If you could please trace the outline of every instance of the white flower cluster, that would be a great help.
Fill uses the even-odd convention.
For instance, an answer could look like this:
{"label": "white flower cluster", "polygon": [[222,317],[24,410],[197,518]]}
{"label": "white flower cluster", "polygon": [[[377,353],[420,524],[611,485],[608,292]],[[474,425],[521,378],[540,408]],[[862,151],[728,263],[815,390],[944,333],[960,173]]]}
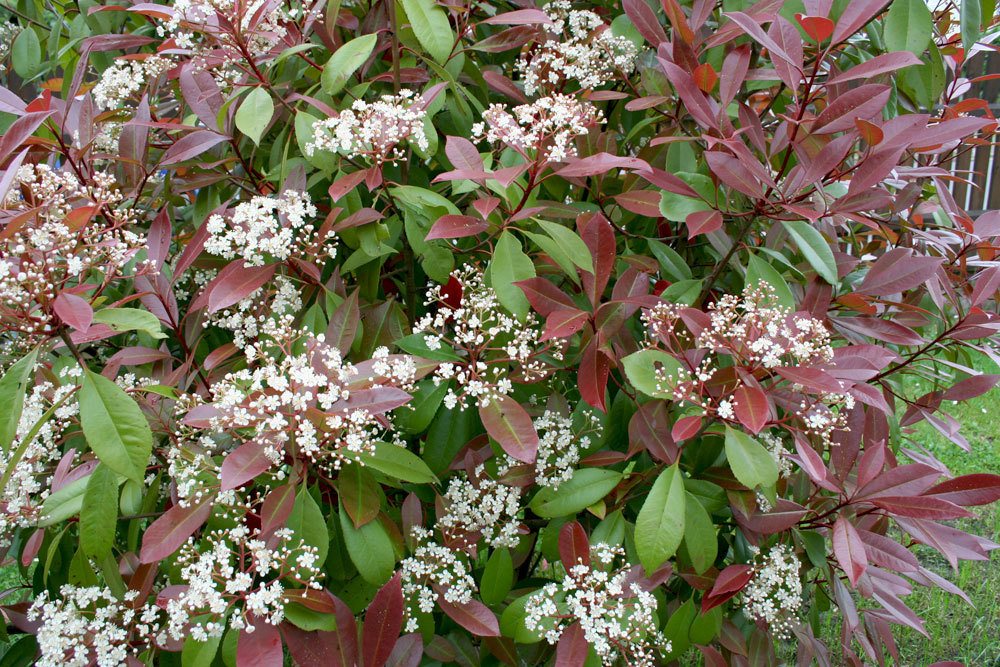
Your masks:
{"label": "white flower cluster", "polygon": [[[55,170],[44,164],[22,166],[17,173],[17,184],[3,201],[2,209],[32,213],[0,241],[0,320],[3,328],[28,334],[52,332],[53,325],[47,312],[58,293],[95,270],[103,273],[106,281],[117,278],[124,267],[145,244],[145,240],[130,229],[135,226],[133,210],[127,209],[116,210],[111,207],[123,201],[123,196],[115,187],[115,176],[100,171],[92,175],[93,183],[84,186],[71,172]],[[70,212],[90,206],[96,214],[88,221],[83,217],[71,222],[66,219]]]}
{"label": "white flower cluster", "polygon": [[778,545],[770,549],[763,561],[755,567],[754,577],[741,593],[744,612],[751,619],[766,623],[778,638],[787,638],[795,625],[802,605],[802,584],[799,574],[800,562],[788,545]]}
{"label": "white flower cluster", "polygon": [[[409,389],[416,376],[415,362],[408,356],[391,355],[382,347],[373,354],[371,377],[361,378],[356,367],[343,359],[339,350],[324,343],[322,338],[279,327],[273,331],[275,346],[259,342],[247,344],[244,351],[249,367],[230,373],[211,385],[213,415],[208,429],[191,433],[182,426],[175,435],[178,440],[187,442],[171,455],[171,464],[178,486],[192,495],[202,490],[197,479],[209,455],[218,447],[212,433],[229,433],[237,443],[255,441],[265,447],[264,454],[278,467],[290,456],[315,465],[324,473],[333,474],[346,462],[357,461],[360,454],[372,451],[376,443],[389,439],[391,423],[382,415],[350,402],[353,390],[348,386],[355,382],[386,383],[398,388]],[[194,408],[198,403],[189,401],[184,405]],[[296,353],[303,346],[304,352]]]}
{"label": "white flower cluster", "polygon": [[541,633],[549,644],[556,644],[569,626],[579,622],[587,642],[606,665],[624,664],[647,667],[663,664],[663,655],[671,651],[671,644],[657,628],[657,599],[632,581],[628,567],[616,567],[616,562],[624,557],[624,549],[599,543],[591,546],[591,566],[580,563],[569,568],[562,582],[547,584],[532,595],[526,608],[525,626],[531,631]]}
{"label": "white flower cluster", "polygon": [[424,128],[426,113],[423,102],[413,91],[404,90],[395,95],[384,95],[374,102],[357,99],[351,107],[340,112],[338,116],[318,121],[313,125],[314,134],[312,142],[305,147],[308,156],[318,150],[343,153],[349,159],[364,157],[376,164],[395,161],[406,156],[399,145],[405,141],[427,151],[429,144]]}
{"label": "white flower cluster", "polygon": [[462,361],[441,363],[435,370],[434,383],[454,381],[458,388],[450,387],[443,403],[449,409],[460,408],[465,409],[470,402],[486,407],[495,396],[509,395],[513,388],[511,376],[516,373],[527,383],[545,376],[547,366],[536,357],[548,347],[538,342],[540,335],[536,318],[531,314],[522,322],[507,314],[501,305],[495,291],[484,283],[483,274],[470,266],[451,273],[461,290],[461,304],[451,303],[443,285],[433,286],[428,291],[425,305],[437,306],[436,311],[429,313],[414,324],[413,331],[424,335],[425,344],[432,350],[450,347],[463,357]]}
{"label": "white flower cluster", "polygon": [[607,83],[619,69],[626,75],[634,69],[637,56],[636,46],[625,37],[616,37],[598,15],[588,10],[572,10],[569,0],[557,0],[546,5],[544,10],[552,21],[552,25],[548,26],[549,37],[543,44],[518,61],[518,68],[522,73],[526,95],[533,95],[541,88],[559,89],[566,81],[576,81],[582,89],[592,89]]}
{"label": "white flower cluster", "polygon": [[174,0],[170,18],[157,27],[157,34],[162,37],[171,36],[180,49],[206,50],[217,47],[211,54],[213,61],[221,58],[223,63],[244,61],[247,55],[258,57],[270,53],[288,33],[284,25],[291,15],[282,5],[264,0]]}
{"label": "white flower cluster", "polygon": [[155,605],[137,603],[138,591],[127,591],[122,600],[117,599],[108,588],[94,587],[82,587],[66,584],[61,587],[59,597],[51,598],[44,590],[33,602],[27,614],[28,620],[39,624],[37,638],[40,656],[34,664],[43,667],[116,667],[131,663],[139,664],[138,655],[152,647],[155,636],[160,632],[160,611]]}
{"label": "white flower cluster", "polygon": [[255,342],[262,336],[291,325],[296,315],[300,313],[303,306],[299,287],[291,278],[277,273],[269,285],[262,286],[237,303],[229,307],[205,316],[205,322],[233,332],[233,344],[242,349]]}
{"label": "white flower cluster", "polygon": [[778,469],[780,478],[787,477],[793,470],[792,462],[785,456],[785,448],[784,443],[780,436],[767,432],[761,432],[759,437],[773,458]]}
{"label": "white flower cluster", "polygon": [[479,535],[492,547],[516,547],[519,541],[518,530],[520,525],[517,516],[520,510],[520,489],[504,485],[486,476],[484,465],[475,469],[473,479],[460,475],[452,478],[443,499],[446,512],[438,518],[436,526],[444,533],[457,538],[467,535],[474,541]]}
{"label": "white flower cluster", "polygon": [[404,632],[416,632],[419,628],[415,608],[424,613],[432,613],[439,598],[454,604],[464,604],[470,601],[477,588],[469,568],[458,552],[430,541],[431,533],[425,529],[415,526],[412,530],[413,537],[421,543],[407,559],[403,560],[400,567],[402,591],[407,604],[407,621]]}
{"label": "white flower cluster", "polygon": [[587,133],[592,126],[603,122],[603,113],[592,105],[569,95],[555,94],[513,108],[512,113],[504,105],[493,104],[483,114],[483,122],[474,124],[472,130],[475,139],[505,145],[528,157],[529,152],[553,162],[563,161],[578,154],[573,139]]}
{"label": "white flower cluster", "polygon": [[[310,257],[309,248],[318,249],[332,240],[332,235],[324,238],[316,238],[314,225],[309,220],[318,214],[307,193],[288,190],[277,197],[257,196],[236,206],[228,218],[218,214],[211,216],[206,223],[209,236],[205,243],[206,252],[227,259],[242,258],[247,266],[261,266],[274,261],[285,261],[297,253]],[[324,253],[331,257],[335,256],[335,249],[331,248]]]}
{"label": "white flower cluster", "polygon": [[[15,529],[34,525],[40,517],[41,506],[49,494],[49,483],[52,464],[62,456],[61,448],[64,431],[73,424],[79,412],[79,406],[73,394],[75,386],[72,382],[58,387],[49,382],[42,382],[33,386],[26,397],[13,441],[7,449],[0,452],[0,471],[10,471],[6,484],[0,493],[0,546],[7,545]],[[45,420],[45,415],[50,409],[53,413]]]}
{"label": "white flower cluster", "polygon": [[148,82],[155,80],[173,67],[173,63],[169,58],[153,55],[142,60],[136,59],[122,59],[117,61],[102,72],[99,82],[95,85],[92,91],[95,104],[102,110],[117,109],[145,88]]}
{"label": "white flower cluster", "polygon": [[254,628],[249,618],[278,626],[284,618],[284,609],[288,599],[285,593],[286,585],[298,589],[322,590],[322,571],[317,549],[300,540],[295,541],[287,528],[276,531],[273,538],[265,541],[257,531],[252,532],[244,526],[237,526],[229,529],[213,531],[197,541],[192,538],[182,547],[178,557],[181,578],[186,588],[166,602],[167,621],[166,634],[177,641],[191,635],[198,642],[223,635],[227,627],[252,632]]}
{"label": "white flower cluster", "polygon": [[[535,429],[539,436],[539,444],[535,461],[534,484],[555,489],[571,478],[580,459],[580,452],[587,449],[591,442],[590,433],[599,435],[601,428],[595,415],[588,413],[593,419],[594,427],[589,431],[582,433],[576,432],[573,427],[573,419],[551,410],[546,410],[542,415],[534,420]],[[521,463],[506,455],[501,472]]]}

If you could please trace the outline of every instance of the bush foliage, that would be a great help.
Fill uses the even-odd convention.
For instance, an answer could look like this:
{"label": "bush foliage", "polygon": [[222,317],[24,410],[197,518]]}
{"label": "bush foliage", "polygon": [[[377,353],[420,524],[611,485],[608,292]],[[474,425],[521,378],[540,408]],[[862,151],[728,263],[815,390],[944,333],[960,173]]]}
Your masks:
{"label": "bush foliage", "polygon": [[[357,665],[662,665],[686,656],[713,665],[775,665],[780,642],[793,641],[800,664],[881,663],[896,655],[892,626],[924,627],[904,601],[915,585],[962,591],[920,563],[913,547],[926,544],[952,562],[987,559],[996,545],[948,522],[1000,498],[1000,475],[953,474],[911,435],[922,420],[968,450],[949,405],[989,392],[1000,377],[974,371],[976,360],[997,357],[1000,212],[969,214],[952,195],[952,159],[993,141],[996,123],[964,65],[995,36],[994,3],[903,0],[524,2],[202,0],[52,3],[4,2],[6,49],[0,98],[0,322],[4,373],[0,385],[0,540],[27,585],[2,593],[10,645],[3,664]],[[827,646],[816,637],[824,614],[840,618],[840,646]]]}

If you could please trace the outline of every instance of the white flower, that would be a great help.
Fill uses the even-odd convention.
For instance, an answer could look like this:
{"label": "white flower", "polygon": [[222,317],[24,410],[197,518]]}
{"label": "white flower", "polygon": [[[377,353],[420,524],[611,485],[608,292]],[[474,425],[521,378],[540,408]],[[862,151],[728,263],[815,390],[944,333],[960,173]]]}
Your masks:
{"label": "white flower", "polygon": [[800,562],[788,545],[777,545],[771,549],[761,563],[756,566],[754,577],[742,592],[743,609],[749,618],[766,623],[778,638],[787,638],[797,621],[802,604],[802,584],[799,574]]}
{"label": "white flower", "polygon": [[520,490],[500,483],[487,477],[483,466],[478,466],[475,471],[475,483],[463,475],[452,478],[443,498],[446,512],[438,518],[436,526],[443,532],[458,537],[464,533],[479,534],[493,547],[516,547],[519,541],[518,531],[519,523],[517,516],[520,510]]}
{"label": "white flower", "polygon": [[440,597],[453,604],[468,604],[477,588],[469,568],[461,557],[461,553],[438,544],[429,540],[430,532],[420,527],[414,527],[412,533],[417,540],[424,543],[415,549],[412,556],[402,561],[400,568],[402,591],[407,604],[407,621],[405,632],[414,632],[418,630],[416,610],[423,613],[431,613]]}
{"label": "white flower", "polygon": [[588,10],[571,10],[568,0],[557,0],[546,5],[544,10],[553,22],[548,28],[550,36],[544,43],[518,61],[518,69],[522,72],[525,90],[528,95],[534,95],[539,89],[558,88],[565,81],[576,81],[581,89],[592,89],[608,83],[618,69],[627,74],[634,69],[638,50],[631,41],[623,37],[616,37],[598,15]]}
{"label": "white flower", "polygon": [[562,161],[577,154],[574,138],[586,134],[592,126],[603,122],[602,112],[589,103],[568,95],[554,94],[531,103],[514,107],[511,114],[504,105],[493,104],[483,114],[483,122],[475,124],[472,129],[475,139],[506,145],[523,154],[533,153],[550,161]]}
{"label": "white flower", "polygon": [[173,66],[173,62],[167,58],[153,55],[142,60],[134,59],[120,59],[103,71],[99,82],[94,87],[92,92],[95,104],[102,110],[115,109],[144,89],[148,82],[164,74]]}
{"label": "white flower", "polygon": [[340,112],[338,116],[316,122],[313,126],[313,141],[306,146],[307,156],[318,150],[340,152],[349,158],[366,157],[376,164],[395,161],[405,156],[399,145],[405,141],[425,151],[429,145],[424,128],[425,110],[422,102],[413,91],[404,90],[395,95],[385,95],[374,102],[356,100],[350,108]]}

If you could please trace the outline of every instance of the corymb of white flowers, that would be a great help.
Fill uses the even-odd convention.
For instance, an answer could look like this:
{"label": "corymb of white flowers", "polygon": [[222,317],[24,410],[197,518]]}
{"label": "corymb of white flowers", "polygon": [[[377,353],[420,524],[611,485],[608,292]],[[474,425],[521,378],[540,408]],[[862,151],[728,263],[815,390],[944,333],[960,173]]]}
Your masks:
{"label": "corymb of white flowers", "polygon": [[592,126],[603,122],[603,113],[588,102],[582,101],[570,95],[554,94],[529,103],[516,106],[510,111],[502,104],[492,104],[483,114],[483,121],[472,126],[472,132],[476,140],[502,144],[511,148],[529,159],[539,158],[554,162],[559,162],[578,155],[574,139],[587,133]]}
{"label": "corymb of white flowers", "polygon": [[444,399],[444,404],[448,409],[465,408],[470,402],[482,407],[498,396],[510,394],[513,388],[511,377],[516,376],[527,383],[545,376],[548,367],[536,357],[550,346],[538,341],[541,335],[536,317],[530,312],[522,322],[505,312],[494,289],[486,285],[483,274],[472,266],[452,272],[452,285],[459,288],[458,303],[443,285],[431,286],[424,305],[437,307],[414,324],[413,332],[423,334],[426,346],[433,351],[448,347],[458,354],[460,360],[438,364],[433,375],[435,383],[454,381]]}
{"label": "corymb of white flowers", "polygon": [[403,90],[394,95],[384,95],[374,102],[356,100],[351,107],[340,112],[338,116],[318,121],[313,125],[313,139],[306,147],[306,154],[312,156],[317,151],[328,151],[341,153],[349,159],[366,158],[376,165],[401,159],[406,155],[400,146],[405,141],[421,150],[427,150],[429,144],[424,128],[425,112],[423,100],[412,90]]}
{"label": "corymb of white flowers", "polygon": [[[316,239],[315,228],[311,221],[318,213],[307,193],[288,190],[276,197],[258,196],[237,205],[228,218],[219,214],[211,215],[205,225],[209,236],[205,243],[206,252],[225,259],[242,258],[246,266],[260,266],[273,261],[284,261],[300,253],[304,256],[309,256],[309,250],[317,245],[328,244],[332,239],[332,234]],[[325,254],[331,257],[335,255],[335,247],[323,248]]]}
{"label": "corymb of white flowers", "polygon": [[627,74],[634,70],[638,49],[628,38],[616,36],[597,14],[588,10],[572,10],[569,0],[557,0],[546,5],[544,9],[552,23],[547,26],[548,38],[544,43],[519,60],[517,67],[521,71],[526,94],[533,95],[541,89],[558,89],[567,81],[575,81],[581,89],[593,89],[612,81],[617,69]]}
{"label": "corymb of white flowers", "polygon": [[556,644],[569,626],[579,623],[587,643],[592,646],[606,667],[620,663],[641,667],[652,667],[663,663],[662,657],[671,651],[671,644],[658,628],[657,599],[637,583],[624,559],[624,549],[598,542],[590,547],[590,565],[580,562],[569,569],[561,582],[547,584],[529,598],[526,608],[525,626],[531,631],[541,634],[549,644]]}
{"label": "corymb of white flowers", "polygon": [[[754,577],[742,592],[743,608],[747,616],[753,620],[767,624],[778,638],[787,638],[798,621],[798,615],[802,605],[802,583],[799,575],[800,563],[790,547],[782,544],[772,547],[760,563],[756,565]],[[753,553],[760,553],[756,548],[752,548]]]}
{"label": "corymb of white flowers", "polygon": [[402,591],[407,602],[405,632],[416,632],[419,628],[417,612],[427,614],[433,612],[436,604],[442,599],[449,603],[459,605],[469,603],[477,589],[475,582],[461,552],[449,548],[432,541],[430,531],[415,525],[410,533],[419,544],[414,551],[412,556],[402,561],[400,567]]}

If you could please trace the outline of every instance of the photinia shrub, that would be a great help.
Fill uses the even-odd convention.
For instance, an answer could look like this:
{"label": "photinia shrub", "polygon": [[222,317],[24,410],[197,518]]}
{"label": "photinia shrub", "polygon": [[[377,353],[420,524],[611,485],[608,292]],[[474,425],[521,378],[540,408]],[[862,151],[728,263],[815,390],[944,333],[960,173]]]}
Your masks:
{"label": "photinia shrub", "polygon": [[[999,360],[1000,211],[967,212],[948,188],[983,177],[951,166],[975,147],[991,148],[997,126],[989,104],[969,93],[982,81],[965,68],[999,33],[993,3],[908,0],[514,2],[189,0],[172,3],[87,0],[75,3],[4,2],[0,159],[0,543],[21,582],[0,597],[9,635],[4,665],[517,665],[770,665],[794,649],[799,664],[872,664],[898,657],[894,625],[926,631],[905,600],[916,585],[964,593],[917,558],[919,544],[957,562],[987,559],[997,544],[959,529],[953,520],[1000,499],[1000,475],[953,475],[913,433],[921,421],[968,450],[949,405],[989,392],[1000,378],[977,370]],[[820,627],[827,616],[840,628],[835,647]]]}

